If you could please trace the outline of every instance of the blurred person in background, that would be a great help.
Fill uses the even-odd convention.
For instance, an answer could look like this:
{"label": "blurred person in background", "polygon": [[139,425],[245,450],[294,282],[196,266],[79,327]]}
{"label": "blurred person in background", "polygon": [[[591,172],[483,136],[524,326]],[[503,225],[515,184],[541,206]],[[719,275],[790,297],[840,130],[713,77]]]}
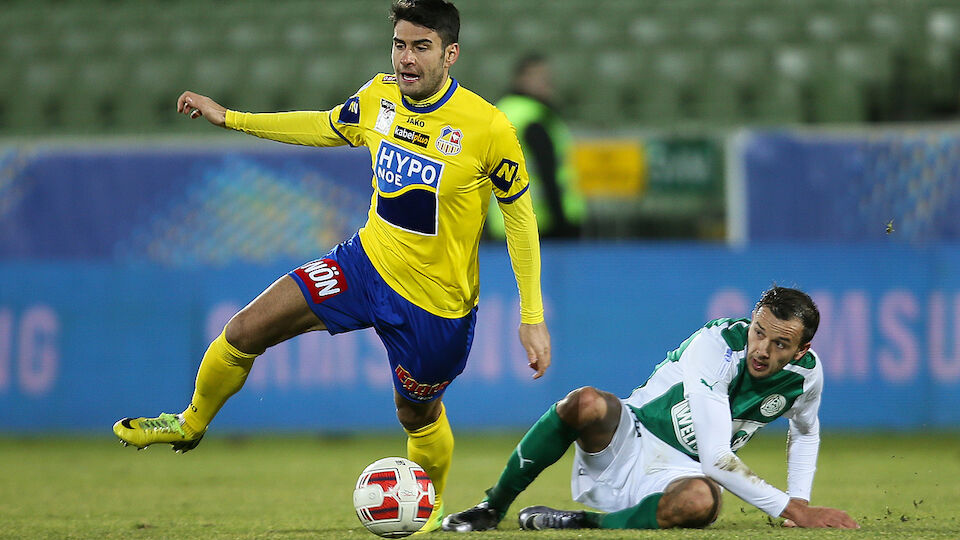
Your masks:
{"label": "blurred person in background", "polygon": [[[786,518],[784,526],[858,528],[858,524],[843,510],[809,505],[820,442],[818,413],[823,385],[823,368],[819,356],[809,347],[819,324],[819,310],[807,294],[795,289],[773,287],[762,294],[749,319],[718,319],[709,322],[667,355],[650,377],[625,400],[590,386],[576,389],[550,408],[518,443],[498,481],[479,505],[444,518],[443,530],[463,532],[495,529],[513,501],[543,470],[560,459],[571,444],[576,444],[570,491],[575,500],[604,512],[559,510],[534,505],[519,511],[521,529],[615,529],[702,528],[716,521],[721,508],[723,487],[771,516]],[[735,453],[760,429],[782,415],[789,420],[786,493],[760,479]]]}
{"label": "blurred person in background", "polygon": [[521,147],[506,116],[448,75],[459,55],[459,12],[445,0],[395,0],[391,6],[393,74],[377,74],[343,104],[330,110],[256,114],[228,110],[210,98],[188,91],[178,98],[177,110],[193,119],[203,117],[212,124],[287,143],[314,146],[367,146],[373,159],[373,193],[367,222],[356,235],[322,257],[279,278],[227,323],[222,333],[211,343],[200,364],[192,401],[182,413],[149,418],[123,418],[113,426],[121,442],[141,448],[157,443],[167,443],[180,452],[195,448],[224,402],[242,387],[256,357],[270,347],[305,332],[325,330],[332,334],[374,327],[387,351],[393,382],[397,417],[408,435],[408,457],[423,467],[436,486],[436,505],[422,532],[438,529],[443,512],[443,494],[453,452],[453,436],[441,398],[448,385],[464,368],[473,339],[478,299],[478,246],[490,196],[495,196],[505,217],[507,245],[520,293],[521,322],[518,334],[536,379],[550,366],[550,337],[544,320],[540,281],[539,239]]}
{"label": "blurred person in background", "polygon": [[[585,204],[578,187],[575,171],[571,163],[571,133],[557,109],[549,62],[545,56],[535,53],[522,57],[515,66],[510,92],[496,103],[516,128],[530,175],[532,197],[541,237],[546,238],[575,238],[579,236],[585,211]],[[487,220],[488,238],[504,239],[503,216],[496,205],[492,205]]]}

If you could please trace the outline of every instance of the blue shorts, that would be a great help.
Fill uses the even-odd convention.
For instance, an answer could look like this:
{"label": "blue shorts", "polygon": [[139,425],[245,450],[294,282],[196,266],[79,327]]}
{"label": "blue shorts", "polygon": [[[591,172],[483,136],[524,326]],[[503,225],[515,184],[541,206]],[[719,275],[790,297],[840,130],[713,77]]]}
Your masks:
{"label": "blue shorts", "polygon": [[386,284],[365,253],[357,234],[351,239],[338,245],[322,258],[304,265],[289,273],[299,285],[309,306],[332,334],[373,327],[386,348],[396,390],[407,399],[416,402],[428,402],[440,397],[451,381],[463,371],[472,344],[477,311],[476,307],[465,317],[453,319],[436,316],[406,300]]}

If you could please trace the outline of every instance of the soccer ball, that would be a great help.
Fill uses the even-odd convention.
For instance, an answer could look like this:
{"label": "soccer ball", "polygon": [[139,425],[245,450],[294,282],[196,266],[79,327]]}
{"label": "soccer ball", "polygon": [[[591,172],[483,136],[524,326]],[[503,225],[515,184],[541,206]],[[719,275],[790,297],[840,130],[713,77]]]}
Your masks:
{"label": "soccer ball", "polygon": [[435,493],[433,483],[420,465],[406,459],[398,457],[389,457],[378,460],[365,468],[358,478],[353,496],[354,505],[358,518],[365,527],[373,533],[386,538],[402,538],[419,530],[426,522],[432,512],[435,499]]}

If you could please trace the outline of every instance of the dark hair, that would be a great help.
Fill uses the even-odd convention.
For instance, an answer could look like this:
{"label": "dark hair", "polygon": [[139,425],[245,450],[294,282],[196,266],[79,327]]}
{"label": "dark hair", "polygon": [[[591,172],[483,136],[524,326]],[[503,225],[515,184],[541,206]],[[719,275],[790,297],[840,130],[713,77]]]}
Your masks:
{"label": "dark hair", "polygon": [[431,29],[437,33],[441,39],[443,47],[459,41],[460,18],[457,8],[451,3],[445,0],[394,0],[391,7],[390,21],[395,25],[402,20]]}
{"label": "dark hair", "polygon": [[530,52],[519,58],[514,65],[513,71],[513,75],[515,79],[525,74],[526,71],[532,67],[542,64],[547,63],[548,59],[544,54],[537,52]]}
{"label": "dark hair", "polygon": [[812,340],[819,326],[820,316],[817,306],[807,294],[797,289],[773,286],[762,294],[755,307],[756,311],[763,307],[768,308],[773,315],[782,320],[799,319],[804,327],[802,335],[802,344],[806,344]]}

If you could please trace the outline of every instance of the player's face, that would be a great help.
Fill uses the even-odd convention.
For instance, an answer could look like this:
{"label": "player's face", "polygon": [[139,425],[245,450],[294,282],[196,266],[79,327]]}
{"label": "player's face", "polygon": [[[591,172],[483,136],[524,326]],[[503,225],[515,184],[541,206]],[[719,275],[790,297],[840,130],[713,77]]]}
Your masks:
{"label": "player's face", "polygon": [[403,95],[415,101],[426,99],[437,92],[446,81],[450,67],[457,59],[459,52],[459,45],[455,43],[443,47],[440,36],[433,30],[400,19],[395,25],[393,38],[392,61],[399,88]]}
{"label": "player's face", "polygon": [[748,371],[754,378],[765,378],[781,371],[788,362],[800,359],[810,349],[810,343],[802,344],[803,324],[800,319],[780,320],[764,306],[754,313],[749,330],[746,362]]}

